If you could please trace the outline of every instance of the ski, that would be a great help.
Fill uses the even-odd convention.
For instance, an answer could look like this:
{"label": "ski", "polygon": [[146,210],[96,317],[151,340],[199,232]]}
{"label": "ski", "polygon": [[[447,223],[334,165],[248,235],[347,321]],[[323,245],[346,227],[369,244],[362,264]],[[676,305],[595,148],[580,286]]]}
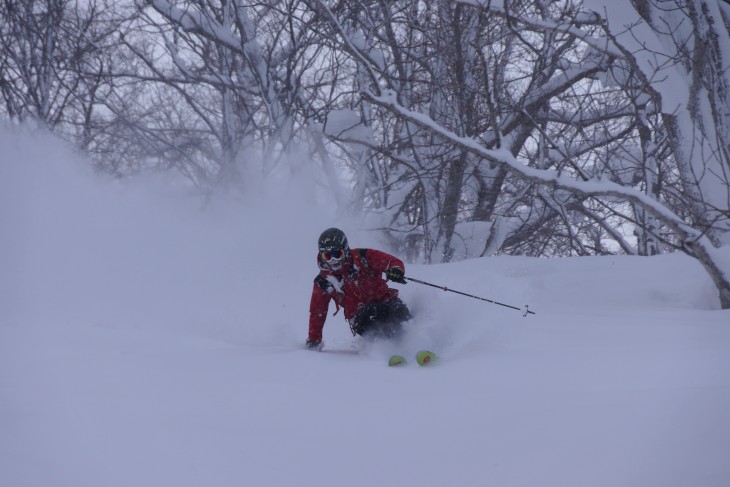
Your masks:
{"label": "ski", "polygon": [[[426,350],[423,350],[416,353],[416,361],[419,366],[427,366],[432,364],[439,359],[438,355],[430,351]],[[388,367],[395,367],[402,366],[408,364],[404,356],[395,354],[391,356],[388,361]]]}
{"label": "ski", "polygon": [[427,350],[423,350],[416,353],[416,360],[419,366],[426,366],[430,365],[440,358],[434,353]]}
{"label": "ski", "polygon": [[389,358],[388,365],[390,367],[401,366],[406,364],[407,363],[405,358],[401,355],[394,355]]}

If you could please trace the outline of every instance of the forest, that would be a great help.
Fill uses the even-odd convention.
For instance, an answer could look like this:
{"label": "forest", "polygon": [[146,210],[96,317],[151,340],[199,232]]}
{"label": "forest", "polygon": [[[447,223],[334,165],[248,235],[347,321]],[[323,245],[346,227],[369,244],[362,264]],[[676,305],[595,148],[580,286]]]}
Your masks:
{"label": "forest", "polygon": [[87,156],[96,170],[124,180],[145,173],[164,174],[198,194],[203,205],[223,193],[246,193],[260,177],[311,178],[312,195],[325,192],[339,208],[368,215],[369,226],[412,263],[442,263],[493,255],[552,257],[624,254],[646,256],[682,251],[695,259],[714,282],[722,308],[730,309],[730,265],[717,249],[730,244],[730,2],[724,0],[290,0],[0,0],[0,119],[6,125],[53,132]]}

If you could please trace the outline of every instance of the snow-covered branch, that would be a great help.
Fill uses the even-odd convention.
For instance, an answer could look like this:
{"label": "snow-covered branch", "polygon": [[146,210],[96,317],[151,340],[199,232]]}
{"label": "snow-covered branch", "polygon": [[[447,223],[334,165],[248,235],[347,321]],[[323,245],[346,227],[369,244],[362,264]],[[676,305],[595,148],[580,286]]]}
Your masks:
{"label": "snow-covered branch", "polygon": [[638,206],[659,219],[682,239],[688,253],[698,259],[712,277],[719,290],[723,307],[730,307],[730,273],[713,259],[714,249],[712,243],[702,231],[694,228],[675,213],[656,200],[638,190],[601,179],[577,180],[568,173],[527,167],[508,151],[504,149],[487,149],[474,139],[460,136],[443,127],[424,114],[406,109],[398,104],[392,91],[379,96],[369,92],[363,92],[363,97],[370,102],[387,109],[421,128],[442,138],[464,151],[472,154],[492,164],[500,166],[522,179],[557,190],[558,189],[585,196],[619,198]]}

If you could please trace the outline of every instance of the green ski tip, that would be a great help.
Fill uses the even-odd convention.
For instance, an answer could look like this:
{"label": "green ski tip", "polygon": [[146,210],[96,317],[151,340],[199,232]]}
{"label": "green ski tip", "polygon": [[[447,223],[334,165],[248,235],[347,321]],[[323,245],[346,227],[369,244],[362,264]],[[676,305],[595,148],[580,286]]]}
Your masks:
{"label": "green ski tip", "polygon": [[416,359],[417,363],[421,366],[426,366],[431,364],[438,360],[438,356],[432,352],[425,350],[423,351],[419,351],[416,355]]}
{"label": "green ski tip", "polygon": [[405,364],[406,360],[403,356],[399,355],[394,355],[392,356],[391,356],[388,362],[388,366],[392,367],[395,366],[400,366]]}

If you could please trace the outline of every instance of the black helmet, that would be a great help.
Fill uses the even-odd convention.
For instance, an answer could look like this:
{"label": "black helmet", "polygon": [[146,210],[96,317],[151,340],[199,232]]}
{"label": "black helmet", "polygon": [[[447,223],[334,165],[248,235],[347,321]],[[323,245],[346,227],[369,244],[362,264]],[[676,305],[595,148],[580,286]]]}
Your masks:
{"label": "black helmet", "polygon": [[333,227],[326,230],[320,235],[318,243],[319,249],[320,252],[327,251],[336,251],[341,249],[347,251],[349,248],[347,238],[342,230]]}

